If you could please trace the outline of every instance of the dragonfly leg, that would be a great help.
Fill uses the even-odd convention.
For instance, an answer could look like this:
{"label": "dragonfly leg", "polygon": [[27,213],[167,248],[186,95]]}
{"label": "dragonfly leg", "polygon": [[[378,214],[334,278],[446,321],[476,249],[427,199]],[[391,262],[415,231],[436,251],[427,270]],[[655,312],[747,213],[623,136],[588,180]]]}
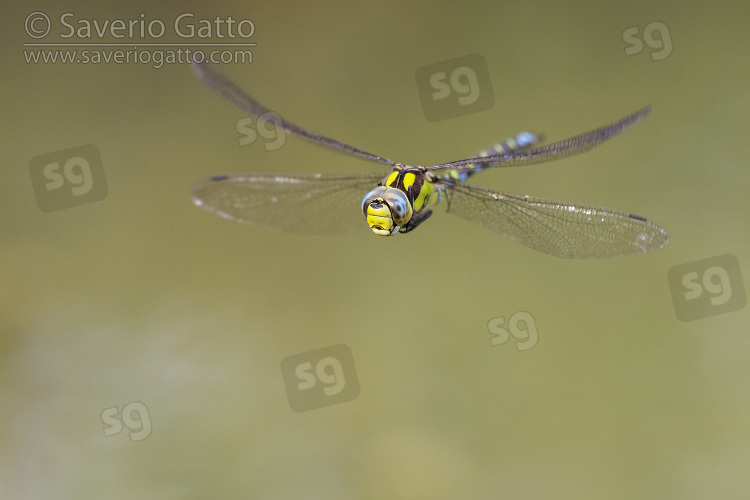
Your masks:
{"label": "dragonfly leg", "polygon": [[399,233],[406,233],[412,231],[423,222],[429,218],[432,214],[432,209],[426,209],[413,215],[410,221],[406,224],[400,228]]}

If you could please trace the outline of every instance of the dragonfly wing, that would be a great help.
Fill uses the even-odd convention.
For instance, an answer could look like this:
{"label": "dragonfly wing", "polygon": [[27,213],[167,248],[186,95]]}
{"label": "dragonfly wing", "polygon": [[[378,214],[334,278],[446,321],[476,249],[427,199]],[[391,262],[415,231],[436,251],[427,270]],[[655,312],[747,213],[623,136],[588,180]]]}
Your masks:
{"label": "dragonfly wing", "polygon": [[303,233],[335,233],[348,232],[368,227],[361,209],[362,198],[384,177],[382,173],[352,175],[296,174],[253,174],[246,173],[215,176],[201,182],[194,187],[192,197],[196,205],[227,219],[280,231]]}
{"label": "dragonfly wing", "polygon": [[472,165],[481,166],[481,169],[499,167],[520,166],[545,162],[582,153],[589,150],[646,118],[652,109],[649,105],[627,116],[612,124],[601,127],[558,142],[526,150],[477,158],[471,158],[432,166],[424,168],[434,174],[439,175],[450,169]]}
{"label": "dragonfly wing", "polygon": [[665,230],[656,224],[639,216],[604,208],[563,202],[507,193],[496,192],[486,188],[456,183],[446,190],[449,212],[460,216],[536,250],[562,258],[599,258],[635,254],[662,247],[667,244],[669,237]]}
{"label": "dragonfly wing", "polygon": [[[267,108],[250,96],[208,63],[200,63],[194,60],[191,63],[191,68],[198,78],[207,86],[232,104],[253,116],[258,117],[269,112]],[[281,120],[280,124],[287,133],[296,135],[315,144],[332,148],[336,150],[354,155],[373,161],[391,166],[396,165],[393,161],[361,150],[327,137],[309,131],[286,120]]]}

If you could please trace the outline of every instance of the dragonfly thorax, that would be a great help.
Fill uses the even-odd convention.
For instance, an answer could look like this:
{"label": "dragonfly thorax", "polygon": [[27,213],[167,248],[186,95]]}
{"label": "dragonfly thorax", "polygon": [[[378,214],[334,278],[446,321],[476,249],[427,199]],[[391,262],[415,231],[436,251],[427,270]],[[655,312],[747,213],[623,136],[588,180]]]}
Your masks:
{"label": "dragonfly thorax", "polygon": [[413,214],[412,206],[404,192],[397,188],[382,186],[378,186],[367,194],[363,200],[362,209],[370,228],[378,235],[389,236],[398,231],[400,227],[409,222]]}

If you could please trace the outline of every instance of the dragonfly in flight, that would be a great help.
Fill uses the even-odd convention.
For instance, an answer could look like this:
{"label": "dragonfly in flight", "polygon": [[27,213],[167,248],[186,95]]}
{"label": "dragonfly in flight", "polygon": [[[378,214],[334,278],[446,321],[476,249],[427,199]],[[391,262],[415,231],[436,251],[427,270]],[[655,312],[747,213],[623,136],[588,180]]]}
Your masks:
{"label": "dragonfly in flight", "polygon": [[[412,231],[432,215],[432,207],[441,202],[447,205],[447,212],[460,216],[538,251],[564,258],[597,258],[636,254],[663,247],[669,240],[668,233],[658,225],[638,215],[595,206],[551,200],[509,193],[466,183],[467,178],[487,168],[520,166],[558,159],[587,151],[644,119],[650,112],[649,105],[613,123],[551,144],[538,146],[539,137],[527,132],[492,146],[467,159],[424,167],[401,164],[304,129],[286,120],[275,124],[287,133],[347,154],[382,164],[390,168],[388,173],[324,174],[286,173],[272,174],[238,173],[210,177],[194,187],[192,197],[196,205],[227,219],[280,231],[303,233],[324,233],[349,231],[367,224],[375,234],[387,236]],[[271,112],[210,65],[194,62],[190,65],[194,72],[208,87],[245,112],[257,118]]]}

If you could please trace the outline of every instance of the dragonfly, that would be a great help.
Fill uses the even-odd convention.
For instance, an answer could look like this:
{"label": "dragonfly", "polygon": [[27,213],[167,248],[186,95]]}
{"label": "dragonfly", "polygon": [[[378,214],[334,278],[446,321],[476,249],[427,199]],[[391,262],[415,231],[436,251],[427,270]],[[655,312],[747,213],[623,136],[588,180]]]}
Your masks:
{"label": "dragonfly", "polygon": [[[399,163],[309,131],[286,120],[279,120],[273,125],[314,144],[389,167],[390,171],[347,174],[269,173],[242,173],[215,175],[197,184],[192,191],[193,202],[199,207],[230,220],[279,231],[312,234],[345,232],[368,226],[376,235],[389,236],[413,231],[432,215],[434,207],[441,203],[447,206],[447,212],[460,216],[535,250],[563,258],[600,258],[636,254],[663,247],[670,239],[662,227],[639,215],[591,205],[564,202],[505,192],[464,182],[470,177],[489,168],[530,165],[562,158],[587,151],[643,120],[651,111],[649,105],[611,124],[553,143],[539,146],[540,136],[525,132],[490,147],[467,159],[423,167]],[[209,64],[193,61],[191,67],[196,76],[219,95],[253,117],[269,116],[270,111]]]}

